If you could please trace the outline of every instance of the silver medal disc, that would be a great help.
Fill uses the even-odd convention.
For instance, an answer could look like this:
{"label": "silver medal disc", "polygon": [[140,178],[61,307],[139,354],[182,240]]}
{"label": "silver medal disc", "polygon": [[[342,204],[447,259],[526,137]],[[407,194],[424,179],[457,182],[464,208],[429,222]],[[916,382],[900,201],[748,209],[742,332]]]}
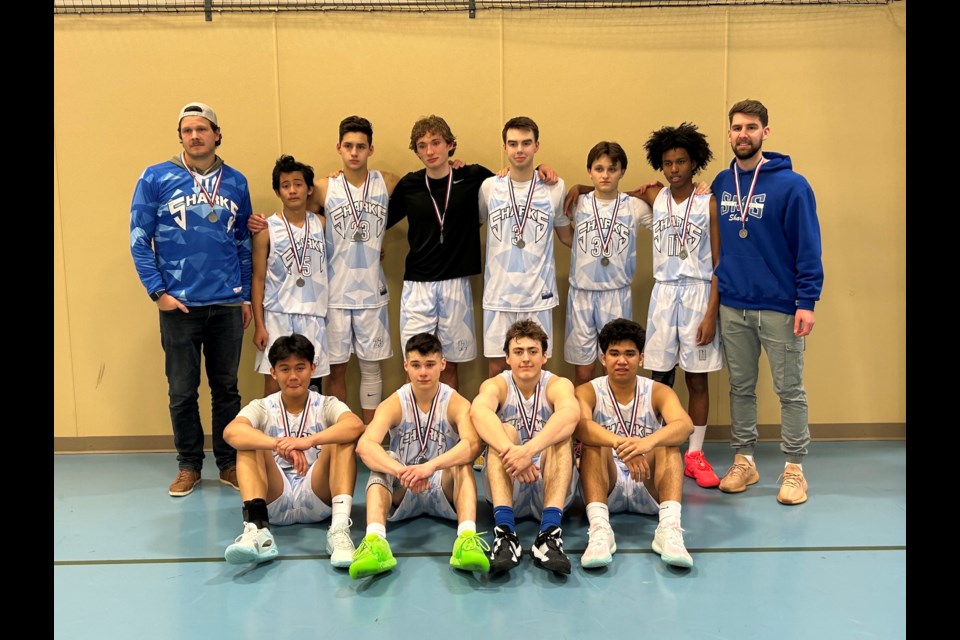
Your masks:
{"label": "silver medal disc", "polygon": [[739,232],[739,237],[742,238],[747,238],[748,236],[748,232],[745,228],[741,228]]}
{"label": "silver medal disc", "polygon": [[603,266],[608,266],[610,262],[609,258],[605,256],[600,261]]}
{"label": "silver medal disc", "polygon": [[681,249],[678,255],[680,259],[686,259],[688,256],[686,249]]}
{"label": "silver medal disc", "polygon": [[516,243],[516,247],[521,249],[525,247],[525,241],[521,238],[519,239],[518,239]]}
{"label": "silver medal disc", "polygon": [[207,219],[211,222],[216,222],[218,221],[218,217],[216,213],[215,212],[211,212],[207,217]]}
{"label": "silver medal disc", "polygon": [[353,236],[353,240],[358,242],[362,241],[363,237],[361,232],[357,231]]}
{"label": "silver medal disc", "polygon": [[427,460],[424,456],[419,456],[416,460],[416,464],[420,465],[424,464]]}
{"label": "silver medal disc", "polygon": [[301,277],[302,278],[298,278],[295,283],[297,287],[303,287],[305,284],[305,282],[303,278]]}

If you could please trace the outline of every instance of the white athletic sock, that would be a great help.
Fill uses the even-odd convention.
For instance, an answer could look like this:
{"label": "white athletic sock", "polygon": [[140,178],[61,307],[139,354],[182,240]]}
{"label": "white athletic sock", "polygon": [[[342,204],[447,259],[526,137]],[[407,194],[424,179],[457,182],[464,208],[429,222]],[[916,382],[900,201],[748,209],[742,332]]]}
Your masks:
{"label": "white athletic sock", "polygon": [[377,361],[369,361],[358,359],[358,364],[360,372],[360,381],[359,385],[360,397],[360,405],[362,409],[375,410],[382,400],[382,377],[380,363]]}
{"label": "white athletic sock", "polygon": [[698,426],[694,425],[694,433],[689,436],[689,443],[688,452],[693,451],[701,451],[705,437],[707,425]]}
{"label": "white athletic sock", "polygon": [[459,536],[468,531],[476,534],[476,526],[475,521],[470,520],[466,520],[458,524],[457,535]]}
{"label": "white athletic sock", "polygon": [[609,509],[607,504],[602,502],[592,502],[586,505],[586,512],[590,527],[595,525],[602,524],[609,526]]}
{"label": "white athletic sock", "polygon": [[386,529],[384,524],[370,523],[367,527],[366,531],[366,535],[375,534],[383,539],[386,539]]}
{"label": "white athletic sock", "polygon": [[659,521],[662,523],[671,518],[675,518],[678,524],[681,519],[681,503],[677,501],[664,501],[660,503],[659,516]]}
{"label": "white athletic sock", "polygon": [[350,515],[352,507],[352,496],[348,494],[341,494],[333,497],[332,502],[332,507],[331,526],[343,524],[350,525]]}

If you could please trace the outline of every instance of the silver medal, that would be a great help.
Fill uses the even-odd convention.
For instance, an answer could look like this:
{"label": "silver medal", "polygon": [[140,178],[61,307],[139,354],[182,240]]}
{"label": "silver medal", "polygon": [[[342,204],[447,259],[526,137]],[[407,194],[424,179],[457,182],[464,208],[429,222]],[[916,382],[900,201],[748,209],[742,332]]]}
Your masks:
{"label": "silver medal", "polygon": [[304,279],[302,277],[298,277],[295,283],[297,287],[304,287],[305,283]]}
{"label": "silver medal", "polygon": [[362,242],[363,238],[362,234],[358,229],[353,236],[353,240],[357,242]]}
{"label": "silver medal", "polygon": [[685,259],[688,257],[688,253],[685,248],[680,250],[679,254],[678,254],[680,259]]}
{"label": "silver medal", "polygon": [[215,212],[211,212],[207,217],[207,219],[211,222],[216,222],[218,221],[218,217],[216,213]]}
{"label": "silver medal", "polygon": [[444,240],[444,236],[442,230],[440,233],[440,244],[443,244]]}
{"label": "silver medal", "polygon": [[521,238],[519,239],[518,239],[516,243],[516,247],[522,249],[525,247],[525,241]]}
{"label": "silver medal", "polygon": [[605,256],[600,261],[603,266],[608,266],[610,262],[609,258]]}
{"label": "silver medal", "polygon": [[416,465],[420,465],[424,464],[427,460],[425,456],[419,456],[416,460]]}
{"label": "silver medal", "polygon": [[748,232],[745,227],[740,229],[739,233],[739,237],[743,239],[744,239],[748,237]]}

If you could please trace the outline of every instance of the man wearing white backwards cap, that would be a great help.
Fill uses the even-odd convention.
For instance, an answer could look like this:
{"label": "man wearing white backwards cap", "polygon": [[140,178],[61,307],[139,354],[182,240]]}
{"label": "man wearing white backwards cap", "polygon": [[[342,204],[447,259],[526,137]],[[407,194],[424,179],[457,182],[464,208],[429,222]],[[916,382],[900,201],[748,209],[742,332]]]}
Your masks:
{"label": "man wearing white backwards cap", "polygon": [[237,380],[243,333],[250,321],[251,251],[247,228],[251,202],[246,178],[215,154],[223,138],[214,110],[204,103],[192,102],[180,109],[177,132],[183,150],[164,162],[148,167],[138,179],[131,204],[130,241],[135,267],[148,296],[157,305],[169,392],[169,406],[180,471],[169,488],[170,496],[188,496],[201,479],[204,438],[197,399],[200,377],[202,351],[211,392],[213,449],[221,483],[239,490],[236,477],[236,451],[223,440],[224,428],[242,409]]}

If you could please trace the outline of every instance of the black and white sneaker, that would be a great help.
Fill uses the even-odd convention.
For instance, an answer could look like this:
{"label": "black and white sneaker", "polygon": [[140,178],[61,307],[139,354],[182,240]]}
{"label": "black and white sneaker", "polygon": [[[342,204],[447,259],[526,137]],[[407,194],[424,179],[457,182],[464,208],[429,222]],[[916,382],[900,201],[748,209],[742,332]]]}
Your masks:
{"label": "black and white sneaker", "polygon": [[560,527],[553,526],[539,533],[533,546],[531,552],[535,565],[549,571],[566,574],[571,574],[571,564],[563,550],[563,544],[561,536],[562,531]]}
{"label": "black and white sneaker", "polygon": [[507,571],[519,565],[522,550],[516,533],[497,525],[494,529],[494,538],[493,549],[490,555],[490,564],[489,573],[493,574]]}

